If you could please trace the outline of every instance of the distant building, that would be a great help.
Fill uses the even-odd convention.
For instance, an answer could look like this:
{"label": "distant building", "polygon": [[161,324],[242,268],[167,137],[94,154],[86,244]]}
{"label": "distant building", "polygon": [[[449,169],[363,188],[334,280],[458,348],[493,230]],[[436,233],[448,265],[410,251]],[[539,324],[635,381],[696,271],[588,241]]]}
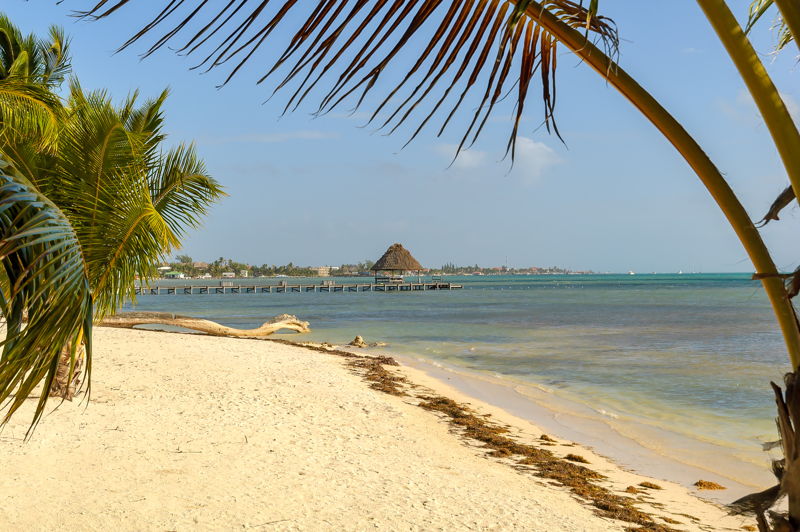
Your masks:
{"label": "distant building", "polygon": [[208,269],[209,265],[208,263],[204,262],[193,262],[192,266],[197,269],[204,270]]}
{"label": "distant building", "polygon": [[184,273],[180,272],[173,271],[169,271],[163,274],[165,279],[184,279],[185,277]]}
{"label": "distant building", "polygon": [[172,269],[171,266],[160,266],[162,267],[158,267],[157,270],[158,271],[162,273],[170,271]]}
{"label": "distant building", "polygon": [[315,269],[319,277],[326,277],[330,276],[331,268],[332,267],[326,266],[322,266],[315,268]]}
{"label": "distant building", "polygon": [[202,279],[208,279],[212,278],[212,275],[208,273],[206,273],[202,275],[199,277]]}
{"label": "distant building", "polygon": [[239,273],[241,278],[248,278],[249,276],[249,271],[245,269],[241,269]]}
{"label": "distant building", "polygon": [[220,275],[222,275],[222,278],[235,278],[236,276],[234,272],[224,272]]}

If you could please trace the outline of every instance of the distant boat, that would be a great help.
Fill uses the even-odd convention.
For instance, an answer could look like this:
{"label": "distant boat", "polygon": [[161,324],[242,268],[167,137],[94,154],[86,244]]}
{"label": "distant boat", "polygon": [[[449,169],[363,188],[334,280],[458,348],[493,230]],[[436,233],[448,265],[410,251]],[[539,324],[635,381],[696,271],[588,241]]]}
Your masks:
{"label": "distant boat", "polygon": [[631,271],[630,272],[629,270],[628,275],[635,275],[635,272]]}
{"label": "distant boat", "polygon": [[681,275],[683,274],[682,270],[680,270],[679,269],[678,274]]}

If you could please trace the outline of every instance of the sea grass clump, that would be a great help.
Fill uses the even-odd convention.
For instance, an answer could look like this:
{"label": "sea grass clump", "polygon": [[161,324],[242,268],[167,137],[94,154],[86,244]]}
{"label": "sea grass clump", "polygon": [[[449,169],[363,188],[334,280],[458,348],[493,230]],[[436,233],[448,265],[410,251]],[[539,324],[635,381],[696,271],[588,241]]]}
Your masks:
{"label": "sea grass clump", "polygon": [[728,488],[714,482],[703,480],[699,480],[693,484],[700,490],[724,490]]}
{"label": "sea grass clump", "polygon": [[582,456],[570,453],[565,456],[565,459],[568,460],[575,462],[582,463],[590,463],[587,459]]}
{"label": "sea grass clump", "polygon": [[664,489],[662,487],[656,484],[651,482],[646,481],[639,484],[640,487],[648,488],[649,489],[660,490]]}

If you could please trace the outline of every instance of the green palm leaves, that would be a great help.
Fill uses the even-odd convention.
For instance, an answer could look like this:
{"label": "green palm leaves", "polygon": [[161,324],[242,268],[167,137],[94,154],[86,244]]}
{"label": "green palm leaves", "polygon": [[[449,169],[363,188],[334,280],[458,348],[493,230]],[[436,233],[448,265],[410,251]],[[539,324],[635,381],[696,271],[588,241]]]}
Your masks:
{"label": "green palm leaves", "polygon": [[[2,343],[3,351],[0,357],[0,404],[9,401],[4,420],[9,419],[42,380],[47,391],[55,376],[62,351],[66,347],[71,373],[74,369],[76,353],[81,342],[86,342],[87,374],[90,370],[91,352],[92,301],[81,250],[76,234],[64,214],[49,200],[21,177],[10,174],[6,167],[0,177],[0,310],[6,319],[7,337]],[[43,411],[48,394],[42,393],[38,402],[33,422],[37,422]],[[27,325],[22,324],[26,313]]]}
{"label": "green palm leaves", "polygon": [[209,176],[192,145],[165,146],[163,105],[168,93],[142,103],[135,93],[117,107],[105,91],[85,92],[76,81],[70,83],[68,100],[64,103],[54,92],[69,71],[68,44],[61,31],[53,28],[45,41],[23,36],[6,17],[0,15],[0,157],[8,162],[0,176],[0,309],[7,322],[7,335],[0,360],[0,404],[7,406],[5,421],[17,410],[40,383],[44,387],[34,414],[34,425],[42,415],[49,391],[70,399],[85,348],[87,379],[91,368],[91,321],[113,313],[128,299],[133,299],[136,279],[148,279],[154,272],[155,265],[176,248],[188,229],[197,227],[210,205],[224,194],[219,184]]}
{"label": "green palm leaves", "polygon": [[155,265],[178,246],[187,229],[197,227],[209,206],[224,194],[219,184],[208,175],[193,146],[183,145],[164,150],[162,105],[167,95],[139,104],[137,95],[132,95],[119,107],[114,106],[108,95],[101,91],[87,93],[77,84],[73,82],[55,153],[36,153],[32,159],[24,160],[24,167],[34,168],[40,190],[61,207],[72,222],[81,244],[95,303],[97,318],[116,311],[127,299],[134,299],[134,283],[137,278],[147,279],[153,276]]}
{"label": "green palm leaves", "polygon": [[70,68],[67,39],[59,28],[50,28],[48,39],[41,40],[32,35],[24,37],[5,15],[0,15],[0,139],[7,138],[15,142],[25,141],[38,143],[40,148],[51,148],[57,133],[62,103],[52,90],[60,85]]}

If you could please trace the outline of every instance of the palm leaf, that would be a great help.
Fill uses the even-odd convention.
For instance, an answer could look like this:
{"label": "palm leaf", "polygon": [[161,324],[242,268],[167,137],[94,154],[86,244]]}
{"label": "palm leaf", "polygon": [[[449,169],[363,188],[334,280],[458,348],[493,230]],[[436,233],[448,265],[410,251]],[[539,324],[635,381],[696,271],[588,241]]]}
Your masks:
{"label": "palm leaf", "polygon": [[198,157],[193,145],[181,145],[162,155],[159,166],[150,173],[149,180],[153,206],[169,226],[171,230],[178,238],[183,238],[188,228],[197,228],[201,222],[201,218],[207,214],[208,208],[225,194],[219,183],[208,174],[204,164]]}
{"label": "palm leaf", "polygon": [[[545,125],[558,133],[554,120],[555,100],[556,39],[525,13],[534,4],[528,0],[467,0],[447,3],[440,0],[359,0],[351,3],[323,0],[319,2],[232,0],[222,5],[203,2],[191,8],[180,1],[169,3],[123,45],[122,49],[158,30],[162,32],[144,54],[149,55],[171,42],[183,54],[201,56],[196,68],[214,69],[227,65],[226,82],[243,69],[280,24],[295,24],[289,43],[258,83],[283,68],[284,73],[275,90],[292,87],[285,110],[297,108],[324,77],[330,78],[329,90],[321,92],[315,114],[322,115],[349,102],[357,109],[376,86],[381,76],[399,62],[398,57],[425,33],[424,43],[412,67],[379,103],[369,122],[374,123],[383,110],[386,116],[377,127],[391,132],[412,119],[419,125],[409,136],[409,142],[441,112],[439,135],[461,105],[472,97],[475,111],[458,149],[476,140],[501,98],[517,84],[516,105],[508,147],[513,157],[517,131],[534,75],[538,75],[541,83]],[[618,39],[614,22],[597,14],[595,1],[588,8],[571,0],[547,0],[541,4],[571,28],[585,28],[615,54]],[[133,0],[101,0],[80,14],[85,17],[103,18],[130,4]],[[460,96],[448,106],[444,103],[453,90]],[[486,79],[482,93],[475,88],[481,78]],[[423,104],[436,94],[434,108]],[[491,66],[488,79],[480,75]]]}
{"label": "palm leaf", "polygon": [[[87,343],[87,383],[91,368],[91,342],[92,302],[85,268],[78,239],[70,223],[57,207],[22,178],[4,173],[0,174],[0,298],[0,310],[6,319],[7,333],[0,358],[0,402],[6,409],[3,422],[7,421],[24,403],[38,385],[43,384],[44,390],[48,390],[54,378],[63,345],[73,346],[71,355],[74,361],[76,348],[82,340]],[[40,393],[31,428],[37,423],[44,411],[48,394]],[[23,327],[24,313],[27,313],[27,326]]]}
{"label": "palm leaf", "polygon": [[[795,40],[795,38],[784,15],[791,15],[795,17],[789,21],[800,22],[796,20],[798,12],[796,6],[791,13],[783,13],[779,12],[772,26],[777,36],[775,48],[776,52],[781,50],[787,45]],[[753,0],[749,7],[748,20],[744,30],[748,34],[755,25],[769,10],[775,6],[775,0]]]}
{"label": "palm leaf", "polygon": [[62,110],[61,103],[57,96],[45,87],[15,78],[7,78],[0,81],[0,140],[7,142],[28,142],[35,141],[42,149],[50,149],[55,145]]}

